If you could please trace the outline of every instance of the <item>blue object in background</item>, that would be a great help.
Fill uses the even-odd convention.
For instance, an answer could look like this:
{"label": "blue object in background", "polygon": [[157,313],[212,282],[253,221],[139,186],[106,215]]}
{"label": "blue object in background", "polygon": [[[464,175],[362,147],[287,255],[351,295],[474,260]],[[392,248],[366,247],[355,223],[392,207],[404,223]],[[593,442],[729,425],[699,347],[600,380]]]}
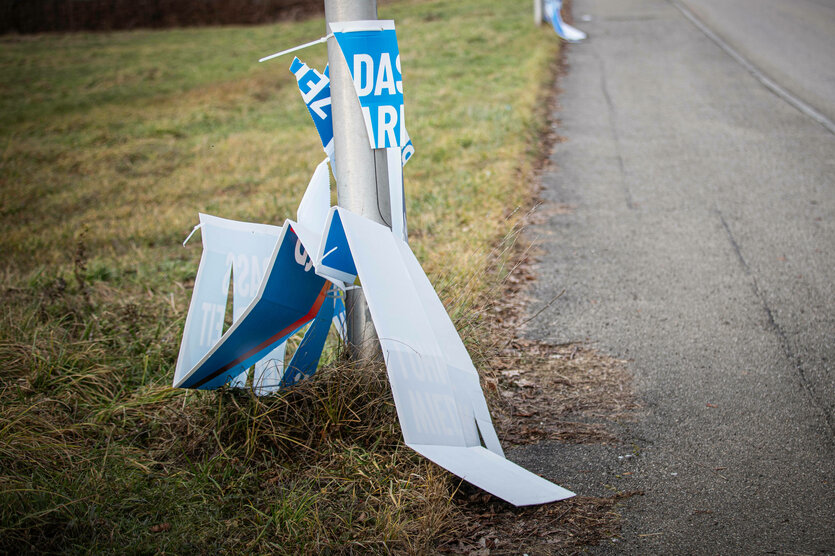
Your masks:
{"label": "blue object in background", "polygon": [[323,74],[305,64],[295,57],[291,65],[290,70],[296,78],[299,90],[313,120],[325,151],[333,165],[333,132],[330,85],[327,65]]}
{"label": "blue object in background", "polygon": [[562,0],[545,0],[543,14],[545,19],[551,23],[557,35],[564,40],[568,42],[578,42],[587,38],[586,33],[566,23],[562,19],[561,14]]}

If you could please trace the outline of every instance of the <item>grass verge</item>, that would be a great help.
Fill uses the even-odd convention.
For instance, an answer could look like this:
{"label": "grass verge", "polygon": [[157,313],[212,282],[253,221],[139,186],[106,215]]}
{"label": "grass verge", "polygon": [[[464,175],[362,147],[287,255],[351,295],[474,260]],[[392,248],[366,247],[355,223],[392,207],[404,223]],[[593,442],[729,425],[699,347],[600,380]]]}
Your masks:
{"label": "grass verge", "polygon": [[[201,211],[254,222],[279,223],[292,214],[322,150],[284,62],[256,65],[258,56],[323,35],[322,20],[264,26],[16,37],[0,37],[0,279],[4,299],[0,325],[0,552],[266,552],[425,551],[448,544],[470,523],[459,482],[402,446],[388,387],[379,369],[348,369],[336,351],[323,372],[292,392],[262,400],[240,392],[184,392],[169,388],[200,246],[179,247]],[[417,153],[405,170],[412,245],[482,369],[489,367],[491,341],[483,312],[476,310],[508,273],[513,233],[531,196],[530,182],[543,131],[542,94],[550,87],[558,46],[551,32],[531,26],[529,5],[521,0],[397,1],[380,6],[380,17],[396,19],[403,61],[407,117]],[[323,68],[326,54],[323,47],[302,54],[307,63]]]}

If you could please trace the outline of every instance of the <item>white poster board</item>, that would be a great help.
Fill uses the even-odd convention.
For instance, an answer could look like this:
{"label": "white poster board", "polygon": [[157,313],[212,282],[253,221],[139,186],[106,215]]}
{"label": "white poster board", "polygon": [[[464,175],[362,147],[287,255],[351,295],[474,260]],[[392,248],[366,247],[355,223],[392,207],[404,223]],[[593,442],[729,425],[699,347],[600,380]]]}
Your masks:
{"label": "white poster board", "polygon": [[446,469],[487,491],[515,505],[539,504],[569,498],[573,493],[529,472],[505,459],[480,387],[478,374],[445,309],[407,244],[386,227],[335,206],[331,211],[317,264],[319,274],[332,275],[336,279],[352,281],[352,274],[359,277],[381,345],[400,423],[406,444]]}

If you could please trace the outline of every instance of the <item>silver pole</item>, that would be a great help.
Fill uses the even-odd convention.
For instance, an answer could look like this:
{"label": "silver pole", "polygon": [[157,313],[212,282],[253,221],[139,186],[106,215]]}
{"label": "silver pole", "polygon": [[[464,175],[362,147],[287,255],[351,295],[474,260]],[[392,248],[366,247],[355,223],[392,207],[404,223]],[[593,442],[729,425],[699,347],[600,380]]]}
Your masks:
{"label": "silver pole", "polygon": [[534,10],[534,22],[536,26],[542,25],[543,19],[543,0],[533,0]]}
{"label": "silver pole", "polygon": [[[349,68],[334,37],[328,38],[328,59],[329,63],[334,137],[334,153],[336,161],[337,201],[339,206],[377,222],[391,227],[390,204],[385,149],[371,149],[359,101],[355,92]],[[346,300],[348,346],[350,356],[356,360],[371,359],[380,356],[380,347],[363,291],[359,289],[347,291]],[[377,20],[376,0],[325,0],[325,23],[336,21]],[[325,33],[331,33],[329,26]]]}

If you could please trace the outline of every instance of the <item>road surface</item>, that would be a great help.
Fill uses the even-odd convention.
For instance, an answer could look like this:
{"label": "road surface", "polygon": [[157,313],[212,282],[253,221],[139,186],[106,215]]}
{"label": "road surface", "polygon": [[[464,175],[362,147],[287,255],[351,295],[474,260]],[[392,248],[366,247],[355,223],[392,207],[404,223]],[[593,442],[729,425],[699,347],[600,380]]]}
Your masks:
{"label": "road surface", "polygon": [[835,121],[835,0],[685,0],[680,3],[709,29],[765,75],[791,94],[819,111],[831,121]]}
{"label": "road surface", "polygon": [[567,72],[562,78],[557,132],[567,139],[554,147],[553,167],[543,176],[546,223],[533,230],[543,247],[532,313],[565,288],[566,293],[528,326],[528,336],[555,342],[586,341],[603,352],[628,359],[641,409],[636,421],[622,425],[622,446],[542,444],[509,452],[512,458],[583,495],[604,495],[614,490],[644,490],[622,507],[623,535],[596,550],[605,553],[664,554],[835,554],[835,218],[835,133],[762,83],[768,79],[825,119],[834,116],[835,3],[823,1],[688,0],[684,5],[722,44],[747,60],[747,67],[687,18],[679,3],[666,0],[574,0],[574,20],[591,38],[567,49]]}

